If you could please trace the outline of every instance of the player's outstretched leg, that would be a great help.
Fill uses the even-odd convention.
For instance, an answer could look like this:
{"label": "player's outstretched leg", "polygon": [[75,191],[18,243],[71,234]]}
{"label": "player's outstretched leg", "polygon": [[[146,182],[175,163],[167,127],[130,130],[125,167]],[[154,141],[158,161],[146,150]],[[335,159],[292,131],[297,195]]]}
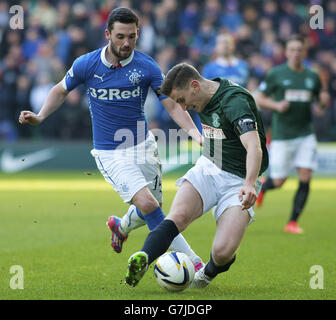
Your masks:
{"label": "player's outstretched leg", "polygon": [[285,227],[283,231],[295,234],[301,234],[303,233],[303,229],[298,226],[297,221],[307,201],[308,196],[309,192],[309,182],[304,182],[300,181],[299,186],[294,199],[293,207],[291,215],[288,223]]}
{"label": "player's outstretched leg", "polygon": [[139,210],[133,205],[131,205],[127,213],[121,218],[115,216],[111,216],[106,224],[112,232],[112,236],[111,240],[112,240],[111,246],[115,252],[120,253],[122,250],[123,243],[126,241],[130,232],[146,224],[145,220],[138,214]]}
{"label": "player's outstretched leg", "polygon": [[148,256],[145,252],[141,251],[135,253],[129,258],[128,263],[128,268],[125,279],[125,283],[131,286],[131,287],[135,287],[139,282],[144,275],[148,268]]}
{"label": "player's outstretched leg", "polygon": [[269,176],[266,180],[263,178],[259,179],[263,182],[261,190],[259,193],[258,197],[256,201],[256,207],[260,207],[262,206],[265,194],[268,190],[270,190],[281,187],[286,180],[288,178],[280,178],[276,179],[272,178]]}
{"label": "player's outstretched leg", "polygon": [[256,207],[261,207],[263,203],[264,194],[268,191],[268,190],[276,188],[275,187],[274,183],[273,185],[273,180],[269,177],[266,179],[262,177],[260,180],[262,183],[262,187],[259,193],[258,197],[256,201]]}
{"label": "player's outstretched leg", "polygon": [[248,224],[250,220],[250,215],[244,210],[243,212],[240,206],[234,206],[225,210],[223,214],[217,219],[217,229],[210,256],[209,262],[200,271],[196,272],[194,279],[189,287],[192,288],[205,288],[219,273],[227,272],[236,259],[236,252],[245,233]]}

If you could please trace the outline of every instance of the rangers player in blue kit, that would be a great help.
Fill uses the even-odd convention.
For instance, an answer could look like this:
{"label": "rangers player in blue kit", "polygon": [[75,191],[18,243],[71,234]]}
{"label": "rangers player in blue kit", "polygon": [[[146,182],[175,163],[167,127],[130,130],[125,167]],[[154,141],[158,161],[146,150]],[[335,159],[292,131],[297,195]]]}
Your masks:
{"label": "rangers player in blue kit", "polygon": [[[41,123],[61,106],[69,92],[81,84],[85,85],[92,120],[93,142],[94,147],[91,153],[95,159],[98,168],[106,180],[121,197],[125,202],[130,204],[128,212],[121,218],[114,216],[110,217],[107,224],[112,232],[112,247],[117,253],[121,252],[123,243],[127,238],[130,231],[146,224],[152,231],[165,217],[162,211],[161,166],[154,136],[148,129],[144,111],[144,105],[149,88],[151,87],[176,123],[201,144],[202,138],[191,118],[182,108],[171,99],[166,96],[160,95],[159,89],[163,80],[163,75],[158,65],[151,57],[134,49],[139,35],[139,20],[135,13],[127,8],[117,8],[112,11],[109,16],[105,33],[108,45],[92,52],[83,55],[77,58],[63,80],[51,89],[47,98],[38,114],[28,111],[21,111],[19,118],[19,123],[37,125]],[[197,270],[203,266],[201,259],[195,254],[181,234],[180,235],[172,242],[171,249],[184,252],[189,255]]]}

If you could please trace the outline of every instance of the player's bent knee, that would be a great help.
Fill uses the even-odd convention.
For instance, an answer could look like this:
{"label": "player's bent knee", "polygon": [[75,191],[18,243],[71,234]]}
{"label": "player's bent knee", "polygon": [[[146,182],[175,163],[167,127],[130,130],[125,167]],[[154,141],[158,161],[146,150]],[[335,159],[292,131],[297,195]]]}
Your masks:
{"label": "player's bent knee", "polygon": [[167,218],[173,221],[174,221],[175,224],[180,232],[184,231],[190,223],[191,222],[186,211],[182,209],[178,211],[172,211],[168,214]]}
{"label": "player's bent knee", "polygon": [[143,194],[135,195],[132,200],[132,202],[141,212],[141,213],[145,215],[150,213],[157,209],[159,206],[159,204],[157,200],[149,193],[150,194]]}
{"label": "player's bent knee", "polygon": [[224,265],[231,261],[233,257],[235,254],[236,248],[234,248],[227,246],[222,246],[220,247],[214,247],[212,251],[212,255],[214,262],[218,265]]}
{"label": "player's bent knee", "polygon": [[272,181],[273,179],[273,183],[276,188],[279,188],[283,185],[287,178],[273,178]]}
{"label": "player's bent knee", "polygon": [[141,213],[145,215],[150,213],[156,210],[159,206],[158,202],[154,200],[155,201],[149,200],[148,200],[136,207],[141,211]]}

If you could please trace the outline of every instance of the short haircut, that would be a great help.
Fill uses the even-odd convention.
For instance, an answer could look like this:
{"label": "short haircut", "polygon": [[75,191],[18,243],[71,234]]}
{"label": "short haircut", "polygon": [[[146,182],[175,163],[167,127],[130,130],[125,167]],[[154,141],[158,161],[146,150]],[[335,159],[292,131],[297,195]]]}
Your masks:
{"label": "short haircut", "polygon": [[197,70],[192,66],[186,63],[180,63],[169,70],[161,86],[161,93],[168,96],[170,95],[173,89],[184,89],[188,87],[190,81],[194,80],[198,80],[198,81],[203,79]]}
{"label": "short haircut", "polygon": [[110,13],[107,20],[107,28],[109,32],[113,29],[114,23],[117,22],[128,24],[135,23],[138,28],[139,24],[139,19],[137,15],[133,11],[128,8],[121,7],[113,10]]}
{"label": "short haircut", "polygon": [[302,43],[304,46],[306,43],[306,41],[304,36],[300,34],[295,34],[291,36],[286,40],[286,46],[287,46],[289,42],[294,41],[298,41]]}

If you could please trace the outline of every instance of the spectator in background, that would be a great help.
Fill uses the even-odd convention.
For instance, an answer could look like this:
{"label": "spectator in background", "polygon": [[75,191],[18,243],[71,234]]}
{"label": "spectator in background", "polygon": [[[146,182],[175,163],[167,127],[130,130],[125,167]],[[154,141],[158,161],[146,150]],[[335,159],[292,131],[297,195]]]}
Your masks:
{"label": "spectator in background", "polygon": [[54,29],[57,19],[57,13],[56,8],[53,7],[48,1],[44,0],[41,0],[36,2],[36,6],[32,7],[30,17],[32,19],[39,25],[43,27],[46,30],[51,31]]}
{"label": "spectator in background", "polygon": [[191,39],[190,35],[186,32],[182,32],[184,33],[179,34],[177,42],[176,50],[176,54],[179,62],[186,60],[189,58],[189,51]]}
{"label": "spectator in background", "polygon": [[102,23],[100,16],[97,12],[92,13],[94,14],[90,14],[89,21],[85,28],[87,45],[89,51],[92,51],[102,46],[105,42],[103,35],[104,33],[104,26]]}
{"label": "spectator in background", "polygon": [[0,137],[7,141],[15,141],[17,137],[17,133],[16,129],[14,125],[15,105],[15,101],[13,98],[16,94],[16,84],[19,73],[14,57],[8,54],[0,66]]}
{"label": "spectator in background", "polygon": [[268,30],[263,33],[263,37],[260,46],[260,51],[262,55],[269,58],[273,56],[275,50],[276,42],[276,37],[275,33],[271,30]]}
{"label": "spectator in background", "polygon": [[245,7],[243,11],[244,23],[248,25],[253,31],[256,29],[257,29],[258,23],[258,13],[254,7],[249,5]]}
{"label": "spectator in background", "polygon": [[178,9],[177,0],[162,0],[162,4],[167,13],[168,25],[167,39],[168,45],[175,44],[176,38],[178,35],[180,31],[178,25],[179,27],[179,17],[177,13],[179,11]]}
{"label": "spectator in background", "polygon": [[221,6],[219,0],[207,0],[204,5],[204,9],[202,10],[203,14],[202,16],[202,20],[206,20],[210,22],[215,28],[219,28],[220,24]]}
{"label": "spectator in background", "polygon": [[229,34],[221,34],[216,37],[216,45],[214,51],[215,56],[215,60],[206,64],[203,69],[202,76],[208,79],[219,77],[223,77],[232,81],[242,86],[246,87],[248,79],[249,73],[249,68],[247,62],[237,58],[235,55],[235,44],[233,36]]}
{"label": "spectator in background", "polygon": [[141,23],[141,32],[138,40],[138,44],[137,44],[140,50],[141,51],[149,55],[153,55],[155,47],[155,41],[156,35],[149,16],[143,16]]}
{"label": "spectator in background", "polygon": [[2,59],[8,54],[9,50],[12,46],[20,46],[22,52],[22,42],[20,33],[16,30],[6,30],[1,33],[0,40],[0,59]]}
{"label": "spectator in background", "polygon": [[149,0],[143,0],[145,1],[141,1],[141,2],[138,8],[137,8],[140,12],[142,16],[148,16],[150,19],[150,23],[153,24],[154,22],[154,6],[153,1]]}
{"label": "spectator in background", "polygon": [[200,19],[199,7],[196,1],[190,1],[182,12],[180,13],[179,18],[179,28],[180,32],[182,32],[186,31],[191,33],[192,34],[198,31]]}
{"label": "spectator in background", "polygon": [[206,57],[206,59],[211,55],[215,46],[216,32],[213,26],[209,20],[204,20],[206,21],[202,21],[199,31],[196,32],[191,46],[201,52],[202,55]]}
{"label": "spectator in background", "polygon": [[35,83],[30,95],[30,103],[32,107],[32,111],[37,114],[39,113],[40,109],[44,102],[50,90],[55,84],[51,82],[51,80],[48,73],[41,73],[39,77],[37,79],[36,83]]}
{"label": "spectator in background", "polygon": [[91,139],[91,125],[90,120],[89,109],[85,99],[82,94],[80,90],[76,89],[69,93],[65,100],[64,105],[60,113],[59,117],[62,123],[62,127],[59,130],[59,134],[61,138],[66,140],[73,139]]}
{"label": "spectator in background", "polygon": [[279,22],[279,15],[278,6],[277,2],[272,0],[267,0],[269,1],[264,1],[263,6],[263,10],[261,16],[267,18],[272,22],[274,29],[274,30],[278,30]]}
{"label": "spectator in background", "polygon": [[73,61],[78,57],[88,52],[89,51],[85,33],[84,30],[74,25],[69,28],[69,32],[71,39],[71,45],[70,45],[68,57],[66,66],[67,68],[71,66]]}
{"label": "spectator in background", "polygon": [[[41,107],[46,99],[51,88],[56,84],[52,82],[48,73],[39,73],[39,75],[36,79],[36,82],[33,87],[30,93],[30,102],[31,108],[34,113],[39,113]],[[59,137],[59,132],[58,128],[59,124],[59,114],[56,113],[52,115],[53,119],[49,122],[47,124],[43,124],[39,127],[35,127],[34,135],[39,138],[55,138]],[[21,106],[24,108],[27,106]]]}
{"label": "spectator in background", "polygon": [[335,22],[336,20],[336,0],[330,0],[327,4],[327,10],[325,10],[325,15],[326,13],[327,18],[330,18],[334,20]]}
{"label": "spectator in background", "polygon": [[154,19],[153,24],[154,30],[156,34],[155,43],[155,52],[159,52],[160,51],[166,46],[168,37],[169,37],[169,21],[168,12],[165,7],[161,4],[157,5],[154,11]]}
{"label": "spectator in background", "polygon": [[252,52],[254,52],[258,51],[258,47],[256,43],[253,41],[252,36],[252,31],[251,29],[248,25],[244,24],[239,27],[237,34],[237,38],[238,40],[236,44],[237,52],[237,54],[241,55],[242,59],[246,60]]}
{"label": "spectator in background", "polygon": [[336,46],[336,34],[335,23],[336,23],[335,19],[331,17],[327,17],[325,20],[324,28],[320,30],[319,31],[321,49],[328,50],[335,50]]}
{"label": "spectator in background", "polygon": [[279,29],[278,36],[281,41],[284,41],[289,38],[292,33],[293,35],[293,27],[288,19],[283,19],[279,24]]}
{"label": "spectator in background", "polygon": [[[64,74],[64,70],[63,69],[59,70],[60,67],[58,63],[58,59],[59,58],[55,57],[53,48],[50,43],[45,42],[40,46],[38,51],[36,55],[32,60],[33,64],[34,62],[38,71],[38,74],[49,74],[53,77],[55,78],[54,82],[61,79],[63,74]],[[56,74],[59,73],[58,75]]]}
{"label": "spectator in background", "polygon": [[[32,110],[30,103],[30,95],[32,84],[30,78],[24,74],[22,74],[18,77],[17,82],[17,87],[15,99],[15,103],[17,107],[16,113],[17,117],[20,111],[20,108],[24,107],[28,110]],[[20,137],[27,138],[31,138],[35,128],[24,126],[19,126],[18,128]]]}
{"label": "spectator in background", "polygon": [[58,22],[57,23],[58,29],[55,33],[56,40],[55,49],[55,53],[57,57],[61,60],[64,65],[68,64],[67,63],[72,40],[69,31],[67,28],[66,22],[63,16],[59,16],[58,18]]}
{"label": "spectator in background", "polygon": [[25,60],[29,60],[33,58],[36,54],[37,53],[39,48],[44,41],[42,37],[41,37],[37,28],[35,27],[29,27],[25,35],[25,39],[22,44],[22,49]]}
{"label": "spectator in background", "polygon": [[220,18],[220,25],[228,31],[234,33],[238,31],[239,27],[243,24],[243,20],[242,16],[239,12],[239,8],[238,3],[236,0],[228,0],[224,8],[223,13]]}
{"label": "spectator in background", "polygon": [[4,1],[0,1],[0,37],[2,38],[9,23],[9,9],[8,4]]}
{"label": "spectator in background", "polygon": [[[147,111],[149,111],[150,118],[148,119],[153,123],[149,123],[149,127],[153,127],[157,126],[165,132],[168,138],[168,130],[173,128],[176,129],[180,129],[171,117],[166,109],[162,104],[157,98],[153,98],[152,92],[151,91],[145,106]],[[176,60],[176,56],[175,47],[169,46],[162,50],[157,54],[157,62],[161,69],[165,75],[169,69],[175,64]]]}
{"label": "spectator in background", "polygon": [[293,33],[295,33],[299,32],[300,25],[302,24],[303,20],[300,16],[301,15],[297,14],[295,5],[293,1],[289,1],[287,0],[281,3],[281,4],[283,11],[282,18],[281,16],[280,20],[286,20],[290,24],[293,31]]}

